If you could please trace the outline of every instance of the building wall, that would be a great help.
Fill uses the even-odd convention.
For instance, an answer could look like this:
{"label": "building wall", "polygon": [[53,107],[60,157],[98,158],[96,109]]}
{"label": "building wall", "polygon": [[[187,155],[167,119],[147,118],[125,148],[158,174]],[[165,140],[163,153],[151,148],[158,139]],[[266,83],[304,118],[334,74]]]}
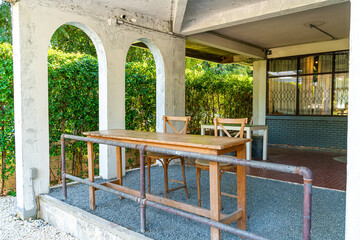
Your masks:
{"label": "building wall", "polygon": [[[125,129],[125,72],[126,56],[131,44],[137,41],[142,41],[148,46],[155,58],[157,79],[156,113],[157,125],[157,131],[163,131],[162,115],[185,115],[185,37],[169,34],[161,27],[170,25],[161,21],[138,16],[138,25],[117,21],[117,15],[129,13],[120,9],[114,13],[113,9],[105,7],[103,9],[94,7],[93,2],[88,0],[88,7],[76,6],[73,0],[54,1],[50,0],[27,0],[17,1],[12,6],[14,73],[15,127],[16,167],[17,201],[16,212],[21,219],[33,218],[36,213],[36,207],[35,196],[49,191],[49,144],[48,111],[48,71],[47,61],[49,42],[55,30],[64,24],[71,24],[83,30],[92,40],[97,51],[99,66],[99,130],[110,129]],[[100,175],[107,180],[116,176],[116,152],[114,147],[100,145]],[[37,169],[37,178],[31,178],[30,169]],[[123,161],[123,170],[126,162]]]}
{"label": "building wall", "polygon": [[332,149],[347,149],[347,117],[334,117],[302,116],[266,116],[266,123],[269,127],[269,144],[281,144],[297,146],[305,146]]}

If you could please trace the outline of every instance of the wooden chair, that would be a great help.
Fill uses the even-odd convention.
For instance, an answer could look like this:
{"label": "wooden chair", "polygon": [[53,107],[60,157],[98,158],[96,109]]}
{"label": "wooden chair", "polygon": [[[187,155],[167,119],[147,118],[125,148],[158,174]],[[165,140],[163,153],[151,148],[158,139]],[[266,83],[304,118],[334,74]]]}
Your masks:
{"label": "wooden chair", "polygon": [[[218,136],[218,125],[222,131],[223,130],[228,137],[232,137],[230,133],[226,130],[222,124],[241,124],[241,129],[234,137],[244,138],[244,131],[245,125],[247,122],[247,118],[237,119],[214,118],[214,130],[215,136]],[[198,206],[201,207],[201,199],[200,182],[201,170],[205,170],[209,171],[209,161],[200,159],[196,159],[195,163],[196,165],[197,190],[198,200]],[[223,163],[219,163],[220,173],[220,182],[224,173],[235,168],[235,166],[230,164]],[[238,198],[234,195],[233,195],[226,193],[220,193],[223,195],[235,198]]]}
{"label": "wooden chair", "polygon": [[[167,198],[167,193],[183,188],[184,188],[185,192],[187,198],[189,198],[186,182],[185,173],[185,166],[184,157],[178,157],[180,156],[162,154],[160,153],[148,152],[146,158],[148,175],[148,193],[151,193],[150,167],[152,160],[159,160],[163,166],[164,172],[164,182],[165,194],[165,198]],[[167,124],[173,129],[175,133],[180,134],[186,134],[189,121],[190,121],[191,117],[185,117],[167,116],[163,116],[164,126],[164,131],[166,134]],[[181,164],[182,168],[183,182],[176,180],[168,178],[168,168],[171,161],[175,159],[180,159]],[[182,130],[178,131],[170,121],[185,122],[185,125]],[[172,189],[168,189],[168,181],[170,181],[182,184],[181,186]]]}

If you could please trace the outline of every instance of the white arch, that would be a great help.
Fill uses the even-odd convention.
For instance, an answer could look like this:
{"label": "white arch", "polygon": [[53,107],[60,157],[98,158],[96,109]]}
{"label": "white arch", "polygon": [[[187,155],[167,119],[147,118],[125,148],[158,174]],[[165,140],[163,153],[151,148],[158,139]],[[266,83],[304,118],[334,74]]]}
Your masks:
{"label": "white arch", "polygon": [[[91,29],[91,28],[84,24],[79,22],[67,22],[65,23],[60,25],[56,25],[58,26],[51,34],[48,42],[50,43],[51,39],[54,34],[56,30],[65,25],[69,25],[74,26],[78,28],[84,32],[91,40],[96,50],[98,65],[98,70],[99,92],[99,117],[101,111],[104,111],[104,105],[100,104],[102,96],[100,95],[102,91],[107,91],[104,89],[100,89],[107,85],[107,59],[105,49],[101,40],[97,33]],[[47,110],[47,115],[49,114],[48,111],[48,107]],[[48,77],[47,79],[47,85],[48,83]],[[49,179],[50,181],[50,177],[49,175]],[[49,141],[49,139],[46,140]],[[99,122],[100,124],[100,119]]]}
{"label": "white arch", "polygon": [[[143,43],[148,47],[152,54],[154,58],[156,67],[156,131],[158,132],[162,132],[163,130],[162,116],[165,115],[165,101],[164,103],[165,95],[165,69],[163,57],[160,50],[159,49],[152,41],[147,38],[139,38],[131,43],[139,41],[143,42]],[[130,44],[129,49],[131,46]]]}

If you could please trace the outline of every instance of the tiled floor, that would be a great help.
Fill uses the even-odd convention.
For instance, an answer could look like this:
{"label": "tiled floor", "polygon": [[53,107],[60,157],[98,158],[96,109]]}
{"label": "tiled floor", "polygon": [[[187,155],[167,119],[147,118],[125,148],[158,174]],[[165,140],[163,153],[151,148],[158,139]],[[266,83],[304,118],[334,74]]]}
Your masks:
{"label": "tiled floor", "polygon": [[[346,163],[337,161],[332,158],[346,155],[346,153],[330,152],[302,149],[290,148],[268,147],[268,158],[267,162],[308,167],[313,173],[313,186],[333,189],[345,191],[346,189]],[[249,175],[297,183],[303,183],[302,177],[294,174],[290,174],[267,170],[251,168],[247,168],[247,174]],[[186,164],[194,165],[194,161],[189,159]]]}
{"label": "tiled floor", "polygon": [[[346,191],[346,163],[334,160],[333,158],[339,156],[344,156],[347,154],[345,153],[327,152],[310,150],[289,148],[269,147],[268,150],[268,162],[284,164],[307,167],[312,170],[314,178],[313,184],[315,186]],[[249,168],[246,173],[250,175],[298,183],[303,183],[302,177],[297,175],[283,173],[259,169]]]}

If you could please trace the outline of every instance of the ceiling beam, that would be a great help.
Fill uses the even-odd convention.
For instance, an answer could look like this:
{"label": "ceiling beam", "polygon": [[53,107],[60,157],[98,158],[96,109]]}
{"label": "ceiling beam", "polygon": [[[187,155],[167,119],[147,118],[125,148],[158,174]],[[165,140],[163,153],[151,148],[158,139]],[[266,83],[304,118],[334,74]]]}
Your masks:
{"label": "ceiling beam", "polygon": [[255,46],[228,38],[220,35],[209,32],[210,33],[204,33],[188,36],[188,40],[205,45],[215,48],[234,53],[234,55],[242,55],[253,58],[265,58],[265,50],[260,47]]}
{"label": "ceiling beam", "polygon": [[250,3],[242,7],[224,12],[219,11],[217,14],[206,14],[197,16],[189,21],[185,18],[180,33],[184,35],[190,35],[233,26],[246,23],[253,22],[266,19],[304,11],[327,6],[350,1],[351,0],[295,0],[291,1],[277,0],[269,0],[265,1],[261,1],[254,3]]}
{"label": "ceiling beam", "polygon": [[[212,62],[225,64],[226,63],[233,63],[234,61],[234,57],[232,56],[223,56],[215,54],[204,52],[202,52],[198,50],[187,48],[186,49],[186,57],[194,58]],[[135,42],[137,43],[133,43],[132,46],[148,49],[148,47],[142,42]]]}
{"label": "ceiling beam", "polygon": [[172,28],[173,32],[179,34],[180,32],[183,21],[185,14],[187,4],[188,0],[174,0],[173,4],[172,13]]}

